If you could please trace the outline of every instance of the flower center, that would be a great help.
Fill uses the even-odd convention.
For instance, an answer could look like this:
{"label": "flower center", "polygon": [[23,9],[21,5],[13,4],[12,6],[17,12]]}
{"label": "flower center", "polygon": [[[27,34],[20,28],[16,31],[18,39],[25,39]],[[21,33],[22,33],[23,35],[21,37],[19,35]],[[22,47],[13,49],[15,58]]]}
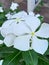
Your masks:
{"label": "flower center", "polygon": [[16,18],[16,22],[18,23],[22,21],[25,21],[21,18]]}
{"label": "flower center", "polygon": [[34,36],[35,34],[35,32],[31,32],[31,35]]}
{"label": "flower center", "polygon": [[19,23],[21,20],[21,18],[16,18],[16,22]]}

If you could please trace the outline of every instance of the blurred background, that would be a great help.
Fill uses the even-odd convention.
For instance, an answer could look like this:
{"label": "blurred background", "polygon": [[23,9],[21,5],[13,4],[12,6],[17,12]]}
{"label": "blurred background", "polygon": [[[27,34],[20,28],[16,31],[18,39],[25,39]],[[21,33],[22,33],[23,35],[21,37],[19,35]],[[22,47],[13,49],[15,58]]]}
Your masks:
{"label": "blurred background", "polygon": [[[44,4],[42,6],[38,6],[34,11],[36,13],[40,13],[43,17],[44,15],[44,21],[48,23],[49,23],[49,0],[42,0]],[[19,5],[19,9],[24,10],[26,11],[27,9],[27,0],[0,0],[0,3],[2,3],[4,8],[4,9],[8,9],[10,6],[12,2],[16,2],[19,3],[20,7]],[[41,4],[42,4],[42,3],[41,2]]]}

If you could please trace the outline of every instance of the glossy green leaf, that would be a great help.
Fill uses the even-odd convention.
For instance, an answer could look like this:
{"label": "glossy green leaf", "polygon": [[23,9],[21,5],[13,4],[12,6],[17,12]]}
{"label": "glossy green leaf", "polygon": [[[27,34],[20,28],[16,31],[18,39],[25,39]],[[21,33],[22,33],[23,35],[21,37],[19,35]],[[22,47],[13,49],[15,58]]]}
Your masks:
{"label": "glossy green leaf", "polygon": [[3,62],[3,65],[18,65],[20,60],[21,60],[22,56],[21,58],[21,52],[16,53],[18,52],[11,54],[8,56],[6,58]]}
{"label": "glossy green leaf", "polygon": [[40,55],[39,54],[39,58],[38,65],[49,65],[49,60],[46,56],[42,55],[44,56]]}
{"label": "glossy green leaf", "polygon": [[38,63],[38,58],[37,54],[33,51],[25,51],[27,52],[22,52],[23,58],[26,64],[27,65],[37,65]]}
{"label": "glossy green leaf", "polygon": [[0,47],[0,58],[6,58],[7,56],[16,52],[18,53],[19,51],[11,47],[7,47],[3,45],[4,46]]}

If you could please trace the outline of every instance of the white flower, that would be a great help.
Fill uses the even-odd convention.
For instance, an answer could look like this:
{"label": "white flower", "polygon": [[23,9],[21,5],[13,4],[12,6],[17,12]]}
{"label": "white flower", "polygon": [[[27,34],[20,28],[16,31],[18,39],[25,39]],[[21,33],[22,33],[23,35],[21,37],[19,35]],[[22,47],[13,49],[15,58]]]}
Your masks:
{"label": "white flower", "polygon": [[8,13],[4,16],[8,17],[6,18],[9,19],[13,16],[9,13]]}
{"label": "white flower", "polygon": [[16,3],[14,3],[12,2],[10,9],[14,11],[16,9],[18,8],[16,7],[20,6]]}
{"label": "white flower", "polygon": [[[46,51],[48,47],[48,41],[44,39],[45,38],[49,38],[49,24],[45,23],[42,24],[40,29],[37,31],[35,30],[40,26],[41,22],[40,21],[36,16],[28,15],[25,13],[22,15],[22,12],[21,14],[20,12],[21,15],[19,15],[19,13],[17,14],[12,16],[14,17],[11,18],[15,18],[16,16],[16,19],[6,21],[3,25],[2,28],[1,32],[2,36],[4,36],[5,37],[4,42],[7,46],[15,45],[14,46],[15,48],[21,50],[21,51],[25,51],[32,50],[32,49],[36,51],[37,53],[44,54]],[[38,37],[42,37],[43,39],[39,39]],[[17,22],[18,22],[18,23],[17,24]],[[5,32],[5,33],[4,34],[4,32]]]}
{"label": "white flower", "polygon": [[0,8],[0,12],[3,12],[3,8],[1,6]]}
{"label": "white flower", "polygon": [[[16,23],[19,21],[20,22],[24,20],[24,17],[28,14],[24,11],[21,11],[21,12],[14,14],[11,18],[11,20],[8,20],[4,22],[1,28],[1,33],[4,38],[7,34],[16,32],[15,29]],[[13,26],[14,23],[14,28]],[[10,28],[11,30],[9,30]],[[11,29],[11,28],[12,28],[13,29]],[[19,31],[19,33],[20,33],[20,32]]]}
{"label": "white flower", "polygon": [[4,60],[0,60],[0,65],[2,65],[3,61]]}
{"label": "white flower", "polygon": [[[49,36],[49,24],[43,23],[39,31],[37,32],[35,32],[38,27],[39,27],[40,23],[39,19],[35,18],[37,17],[32,17],[28,16],[27,18],[26,16],[26,23],[24,25],[26,24],[26,28],[24,28],[24,30],[19,30],[21,29],[21,26],[23,28],[22,24],[19,25],[19,28],[17,27],[20,33],[21,32],[25,32],[23,33],[24,35],[21,34],[20,36],[16,37],[16,39],[14,41],[14,46],[15,48],[20,50],[23,51],[31,50],[32,49],[36,51],[37,53],[44,54],[48,47],[48,41],[46,40],[37,38],[39,35],[39,37],[48,38]],[[30,31],[28,31],[29,28]],[[27,28],[28,28],[28,29],[27,30]],[[15,30],[16,30],[16,29],[15,28]],[[26,32],[25,30],[26,29]],[[18,32],[18,31],[17,30],[17,32]],[[27,34],[26,35],[26,33],[27,33]]]}

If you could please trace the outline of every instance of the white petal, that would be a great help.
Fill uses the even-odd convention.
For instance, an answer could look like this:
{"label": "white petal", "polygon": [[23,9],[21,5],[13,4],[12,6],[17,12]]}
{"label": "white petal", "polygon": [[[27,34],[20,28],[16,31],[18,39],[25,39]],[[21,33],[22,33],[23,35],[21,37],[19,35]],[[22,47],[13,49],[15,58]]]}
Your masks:
{"label": "white petal", "polygon": [[16,38],[14,42],[14,47],[19,50],[24,51],[30,50],[29,49],[29,44],[30,36],[28,35],[29,36],[24,36],[20,37],[22,36]]}
{"label": "white petal", "polygon": [[0,40],[0,44],[3,44],[3,40]]}
{"label": "white petal", "polygon": [[36,38],[38,37],[33,37],[32,42],[33,40],[32,47],[37,53],[44,54],[46,51],[48,47],[48,41],[47,40],[43,40]]}
{"label": "white petal", "polygon": [[15,21],[15,23],[11,24],[10,29],[11,30],[13,34],[17,35],[21,35],[27,33],[31,32],[30,31],[25,25],[23,22],[18,23],[18,25]]}
{"label": "white petal", "polygon": [[13,31],[8,28],[3,28],[1,31],[1,35],[4,37],[6,37],[6,35],[13,33],[11,32]]}
{"label": "white petal", "polygon": [[34,15],[34,17],[29,15],[25,17],[27,19],[25,21],[27,24],[32,30],[34,32],[40,24],[40,20],[36,17]]}
{"label": "white petal", "polygon": [[12,34],[8,35],[5,37],[4,42],[6,45],[7,47],[8,45],[8,47],[13,45],[13,42],[16,36]]}
{"label": "white petal", "polygon": [[1,30],[1,34],[4,38],[9,32],[10,34],[11,30],[9,30],[10,25],[12,24],[14,20],[7,20],[2,26]]}
{"label": "white petal", "polygon": [[36,35],[40,37],[47,38],[49,38],[49,24],[45,23],[43,23],[40,29],[38,29],[40,30],[36,32]]}
{"label": "white petal", "polygon": [[21,18],[27,15],[28,14],[24,11],[21,11],[17,13],[12,16],[11,18]]}
{"label": "white petal", "polygon": [[8,17],[6,18],[9,19],[13,16],[9,13],[8,13],[4,16]]}
{"label": "white petal", "polygon": [[2,26],[2,28],[7,28],[12,24],[14,20],[8,20],[4,22]]}
{"label": "white petal", "polygon": [[13,3],[13,1],[10,8],[12,10],[18,9],[17,8],[19,5],[17,3]]}
{"label": "white petal", "polygon": [[3,61],[4,60],[0,60],[0,65],[2,65]]}
{"label": "white petal", "polygon": [[7,28],[6,30],[5,28],[1,30],[1,34],[4,38],[7,34]]}

